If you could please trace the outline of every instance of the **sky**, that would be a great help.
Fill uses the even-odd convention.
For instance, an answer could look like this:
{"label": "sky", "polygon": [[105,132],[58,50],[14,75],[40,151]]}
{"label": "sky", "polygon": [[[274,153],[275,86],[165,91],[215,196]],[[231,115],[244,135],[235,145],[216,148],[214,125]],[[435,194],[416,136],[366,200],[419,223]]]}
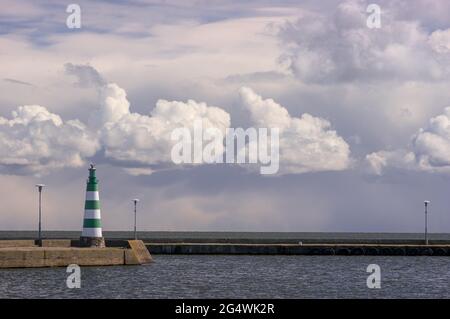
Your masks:
{"label": "sky", "polygon": [[[37,228],[37,182],[46,184],[43,195],[43,228],[49,230],[81,230],[88,163],[95,162],[99,179],[103,230],[129,230],[133,228],[132,198],[139,198],[138,230],[219,231],[285,231],[422,232],[424,223],[423,200],[430,200],[429,228],[430,232],[450,232],[450,2],[443,0],[366,1],[362,0],[330,1],[177,1],[118,0],[112,1],[72,1],[80,7],[81,28],[67,28],[67,3],[51,0],[29,1],[2,0],[0,7],[0,230],[31,230]],[[192,128],[195,118],[223,131],[227,128],[280,128],[280,169],[276,175],[261,175],[254,165],[236,164],[215,164],[175,165],[171,159],[171,132],[178,127]],[[369,28],[367,6],[374,3],[381,9],[379,28]]]}

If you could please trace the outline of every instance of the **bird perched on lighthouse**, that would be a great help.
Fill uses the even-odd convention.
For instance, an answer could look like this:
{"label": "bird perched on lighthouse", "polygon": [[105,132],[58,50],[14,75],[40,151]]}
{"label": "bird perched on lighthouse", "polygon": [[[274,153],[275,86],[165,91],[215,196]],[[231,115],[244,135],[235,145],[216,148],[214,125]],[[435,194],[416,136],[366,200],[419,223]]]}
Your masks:
{"label": "bird perched on lighthouse", "polygon": [[102,235],[101,216],[100,203],[98,187],[98,181],[96,177],[96,169],[94,164],[90,164],[89,172],[89,176],[87,181],[86,194],[83,228],[82,234],[80,238],[80,245],[90,247],[105,247],[105,243],[104,239]]}

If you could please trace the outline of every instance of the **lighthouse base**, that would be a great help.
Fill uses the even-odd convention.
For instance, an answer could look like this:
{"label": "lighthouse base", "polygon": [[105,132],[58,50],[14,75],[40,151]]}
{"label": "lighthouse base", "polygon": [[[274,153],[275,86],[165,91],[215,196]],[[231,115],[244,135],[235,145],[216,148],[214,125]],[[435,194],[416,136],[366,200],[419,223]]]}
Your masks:
{"label": "lighthouse base", "polygon": [[82,237],[84,236],[80,237],[80,247],[95,247],[102,248],[106,247],[104,237]]}

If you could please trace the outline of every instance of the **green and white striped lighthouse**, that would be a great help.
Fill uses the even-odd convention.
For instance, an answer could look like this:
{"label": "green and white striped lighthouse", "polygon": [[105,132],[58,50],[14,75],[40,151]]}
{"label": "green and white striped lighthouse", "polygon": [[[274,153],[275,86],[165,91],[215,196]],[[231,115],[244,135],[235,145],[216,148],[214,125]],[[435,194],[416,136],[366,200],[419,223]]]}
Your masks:
{"label": "green and white striped lighthouse", "polygon": [[80,241],[81,246],[96,247],[105,247],[104,239],[102,235],[101,216],[100,204],[98,186],[98,181],[96,177],[96,170],[95,166],[91,163],[89,170],[89,177],[87,181],[85,208],[83,224],[83,229]]}

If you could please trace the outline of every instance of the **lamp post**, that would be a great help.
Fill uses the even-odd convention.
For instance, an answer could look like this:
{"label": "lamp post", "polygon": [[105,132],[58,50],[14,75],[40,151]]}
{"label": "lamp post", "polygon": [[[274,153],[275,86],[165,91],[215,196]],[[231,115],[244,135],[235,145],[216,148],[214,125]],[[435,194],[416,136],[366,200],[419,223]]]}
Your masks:
{"label": "lamp post", "polygon": [[139,198],[138,200],[137,198],[132,200],[134,203],[134,239],[137,240],[137,225],[136,227],[137,221],[136,223],[137,217],[136,218],[137,214],[137,203],[139,202]]}
{"label": "lamp post", "polygon": [[424,200],[425,210],[425,244],[428,245],[428,237],[427,220],[428,210],[428,206],[430,203],[430,201],[426,200],[425,202]]}
{"label": "lamp post", "polygon": [[35,185],[38,189],[39,195],[39,215],[38,232],[38,237],[39,245],[41,245],[42,236],[41,235],[41,223],[42,209],[41,205],[42,201],[42,189],[47,185],[41,184],[37,184]]}

